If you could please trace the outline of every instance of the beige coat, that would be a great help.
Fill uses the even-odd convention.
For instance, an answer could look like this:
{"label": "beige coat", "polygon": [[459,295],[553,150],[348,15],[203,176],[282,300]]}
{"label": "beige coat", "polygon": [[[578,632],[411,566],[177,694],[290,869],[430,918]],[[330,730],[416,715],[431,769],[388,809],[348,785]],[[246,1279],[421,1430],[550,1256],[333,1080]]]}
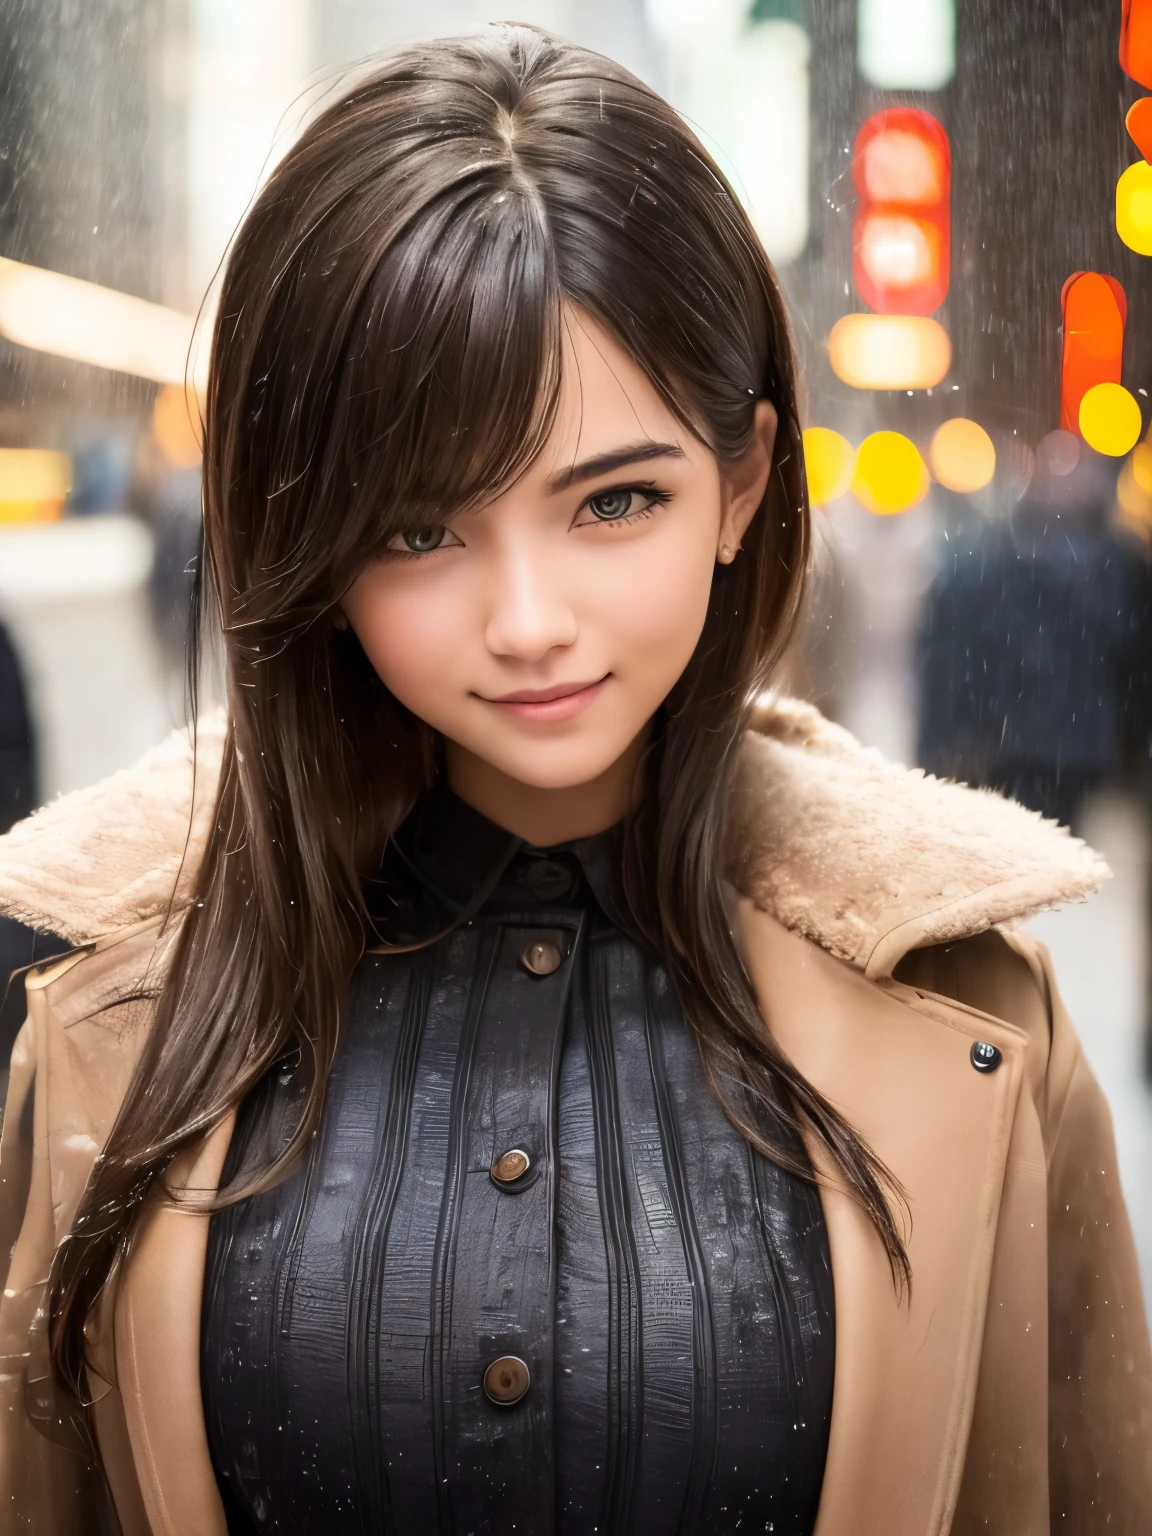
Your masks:
{"label": "beige coat", "polygon": [[[1118,1184],[1109,1114],[1057,995],[1043,948],[1014,925],[1044,907],[1091,893],[1108,874],[1091,850],[1013,804],[892,767],[801,704],[777,703],[747,741],[731,819],[735,919],[766,1023],[802,1071],[839,1107],[903,1184],[911,1207],[912,1303],[898,1303],[880,1245],[860,1210],[830,1183],[823,1191],[835,1283],[837,1324],[833,1415],[816,1536],[934,1536],[938,1533],[1134,1533],[1152,1530],[1152,1367],[1131,1235]],[[148,1006],[116,1001],[148,970],[161,971],[174,927],[163,920],[183,863],[177,913],[201,844],[219,739],[207,732],[189,850],[190,751],[178,737],[109,783],[58,802],[0,840],[0,909],[86,946],[29,980],[29,1017],[15,1050],[0,1158],[2,1252],[12,1256],[0,1310],[0,1522],[4,1531],[93,1533],[98,1484],[64,1422],[47,1374],[42,1296],[54,1246],[66,1236],[86,1178],[111,1124],[149,1020]],[[119,1519],[127,1536],[224,1536],[224,1521],[209,1458],[199,1385],[199,1317],[208,1221],[153,1199],[90,1327],[96,1434]],[[183,1164],[189,1183],[215,1185],[231,1128],[225,1123]],[[969,1051],[976,1040],[999,1046],[1003,1063],[990,1074],[973,1070]]]}

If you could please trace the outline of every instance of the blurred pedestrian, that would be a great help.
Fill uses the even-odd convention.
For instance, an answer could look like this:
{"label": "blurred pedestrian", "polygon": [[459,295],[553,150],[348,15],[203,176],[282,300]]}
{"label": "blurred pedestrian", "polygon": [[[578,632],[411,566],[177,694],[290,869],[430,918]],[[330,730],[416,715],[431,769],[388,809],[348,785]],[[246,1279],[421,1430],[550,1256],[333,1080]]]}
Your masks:
{"label": "blurred pedestrian", "polygon": [[920,712],[919,758],[934,773],[1002,791],[1045,816],[1071,826],[1078,822],[1087,792],[1119,777],[1123,752],[1134,608],[1142,559],[1131,539],[1111,525],[1112,481],[1105,464],[1066,433],[1054,433],[1039,446],[1033,483],[1005,521],[975,525],[950,544],[926,603],[919,653]]}

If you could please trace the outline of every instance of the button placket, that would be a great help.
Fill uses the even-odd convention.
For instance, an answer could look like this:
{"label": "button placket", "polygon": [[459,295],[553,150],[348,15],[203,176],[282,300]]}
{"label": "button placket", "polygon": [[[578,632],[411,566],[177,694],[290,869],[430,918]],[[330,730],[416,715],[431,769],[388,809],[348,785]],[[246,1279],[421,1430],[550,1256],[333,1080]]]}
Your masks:
{"label": "button placket", "polygon": [[462,1530],[480,1522],[495,1466],[520,1469],[523,1530],[547,1529],[552,1518],[552,1371],[555,1319],[552,1301],[556,1255],[552,1216],[556,1182],[555,1105],[568,992],[581,925],[562,909],[544,910],[539,921],[498,920],[483,993],[477,1000],[463,1096],[458,1198],[452,1240],[450,1325],[437,1348],[445,1397],[459,1403],[444,1443],[444,1463],[453,1467],[463,1502],[458,1513]]}

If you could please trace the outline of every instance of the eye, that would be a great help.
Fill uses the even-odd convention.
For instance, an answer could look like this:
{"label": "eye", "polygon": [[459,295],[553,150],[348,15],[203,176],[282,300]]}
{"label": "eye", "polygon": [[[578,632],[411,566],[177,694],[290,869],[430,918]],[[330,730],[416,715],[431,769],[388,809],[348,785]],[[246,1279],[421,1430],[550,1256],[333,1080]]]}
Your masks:
{"label": "eye", "polygon": [[598,494],[589,499],[587,505],[597,519],[604,521],[615,521],[626,515],[632,508],[635,492],[629,489],[613,489]]}
{"label": "eye", "polygon": [[450,531],[444,524],[406,530],[393,535],[386,546],[388,551],[406,555],[418,555],[432,552],[444,546],[446,541],[453,539]]}
{"label": "eye", "polygon": [[655,508],[671,500],[670,493],[649,484],[609,488],[595,494],[584,501],[573,527],[586,527],[601,524],[627,524],[652,515]]}

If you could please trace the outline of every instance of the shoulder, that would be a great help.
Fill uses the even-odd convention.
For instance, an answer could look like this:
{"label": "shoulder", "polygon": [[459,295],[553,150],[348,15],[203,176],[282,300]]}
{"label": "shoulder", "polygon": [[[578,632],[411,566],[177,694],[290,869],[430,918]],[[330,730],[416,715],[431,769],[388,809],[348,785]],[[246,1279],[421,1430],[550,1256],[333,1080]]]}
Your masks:
{"label": "shoulder", "polygon": [[134,765],[93,786],[61,797],[21,822],[0,838],[0,913],[41,932],[56,934],[72,945],[84,945],[157,918],[182,905],[192,887],[214,804],[224,737],[223,715],[217,713],[199,722],[194,744],[187,730],[175,731]]}
{"label": "shoulder", "polygon": [[[1089,896],[1110,876],[1104,860],[1070,833],[1011,801],[894,764],[800,701],[780,698],[764,704],[743,744],[728,812],[728,876],[739,892],[783,925],[875,978],[890,975],[909,951],[957,942],[1023,921],[1044,909]],[[1014,971],[1023,959],[992,939],[990,946]]]}
{"label": "shoulder", "polygon": [[[764,705],[743,742],[728,810],[727,876],[740,892],[777,921],[873,977],[888,974],[909,950],[960,940],[1094,892],[1110,874],[1101,858],[1070,834],[1010,801],[892,764],[800,701],[780,698]],[[179,910],[192,886],[212,814],[224,739],[223,716],[201,721],[194,750],[187,731],[175,732],[132,768],[53,803],[0,837],[0,912],[75,944],[88,944]]]}

